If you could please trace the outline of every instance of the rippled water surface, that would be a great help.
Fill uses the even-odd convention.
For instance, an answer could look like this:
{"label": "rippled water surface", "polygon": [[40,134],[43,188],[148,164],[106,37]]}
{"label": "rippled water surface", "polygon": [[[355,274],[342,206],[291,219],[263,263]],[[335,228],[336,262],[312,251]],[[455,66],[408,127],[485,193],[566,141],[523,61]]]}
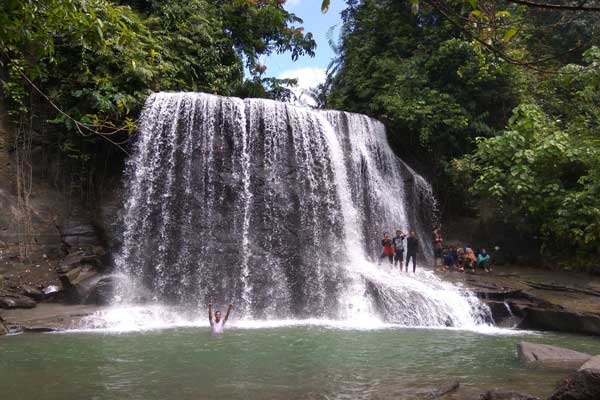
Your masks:
{"label": "rippled water surface", "polygon": [[266,329],[229,329],[223,338],[211,338],[207,328],[188,328],[120,334],[78,333],[13,336],[0,339],[0,392],[13,394],[10,398],[26,400],[33,399],[357,399],[417,398],[448,380],[458,379],[466,392],[495,388],[518,390],[541,396],[547,395],[565,372],[523,367],[516,356],[516,344],[522,340],[559,345],[596,354],[600,353],[599,338],[549,334],[486,335],[472,332],[449,330],[387,329],[364,331],[301,326]]}

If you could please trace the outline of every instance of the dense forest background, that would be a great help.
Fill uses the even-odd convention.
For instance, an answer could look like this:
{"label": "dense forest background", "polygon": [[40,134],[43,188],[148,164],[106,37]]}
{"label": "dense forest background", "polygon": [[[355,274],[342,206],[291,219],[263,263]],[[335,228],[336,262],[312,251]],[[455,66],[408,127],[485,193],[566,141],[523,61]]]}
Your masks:
{"label": "dense forest background", "polygon": [[330,65],[329,78],[318,95],[324,106],[368,114],[385,122],[390,132],[390,141],[398,153],[418,166],[433,180],[445,219],[463,215],[478,215],[483,202],[494,210],[497,219],[514,228],[515,235],[529,237],[546,261],[583,266],[596,263],[600,247],[600,52],[599,47],[600,10],[559,8],[566,2],[545,2],[550,8],[496,1],[416,1],[348,0],[344,13],[341,42],[332,44],[338,56]]}
{"label": "dense forest background", "polygon": [[[541,4],[524,1],[346,0],[340,39],[330,41],[337,55],[330,66],[328,80],[314,94],[319,106],[368,114],[386,123],[393,148],[433,181],[443,218],[481,213],[482,204],[491,205],[496,218],[513,227],[516,234],[532,237],[545,262],[586,268],[596,264],[600,251],[600,52],[599,45],[600,13],[598,7],[549,0]],[[283,0],[121,0],[56,0],[34,1],[5,0],[0,7],[0,76],[3,100],[17,132],[6,150],[17,153],[19,185],[26,187],[32,165],[32,143],[43,144],[48,179],[82,197],[94,198],[105,175],[120,171],[145,98],[149,93],[162,90],[202,91],[216,94],[289,100],[293,82],[266,77],[266,68],[258,62],[261,55],[287,52],[293,58],[313,55],[316,44],[310,33],[303,31],[301,19],[287,11]]]}

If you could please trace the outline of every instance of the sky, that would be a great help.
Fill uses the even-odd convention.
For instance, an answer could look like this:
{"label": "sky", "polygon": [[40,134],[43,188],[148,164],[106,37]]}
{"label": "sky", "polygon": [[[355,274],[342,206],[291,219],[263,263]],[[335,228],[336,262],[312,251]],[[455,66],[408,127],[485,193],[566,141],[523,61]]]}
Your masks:
{"label": "sky", "polygon": [[[297,96],[301,96],[303,91],[324,82],[326,68],[335,54],[329,45],[327,37],[328,30],[333,26],[338,26],[333,37],[337,38],[341,24],[341,18],[340,14],[345,4],[345,0],[331,0],[329,11],[325,15],[321,11],[321,0],[287,0],[285,8],[305,21],[300,26],[304,27],[304,31],[313,33],[317,45],[315,57],[305,56],[300,57],[296,62],[292,61],[290,53],[274,54],[261,58],[261,63],[267,66],[266,76],[281,78],[298,78],[298,88],[294,90]],[[303,100],[311,105],[311,100]]]}

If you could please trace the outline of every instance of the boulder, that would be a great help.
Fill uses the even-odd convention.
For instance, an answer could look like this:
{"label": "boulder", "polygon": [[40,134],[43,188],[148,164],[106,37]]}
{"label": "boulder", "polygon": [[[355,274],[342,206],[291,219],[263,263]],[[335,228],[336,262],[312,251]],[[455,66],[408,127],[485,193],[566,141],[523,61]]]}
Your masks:
{"label": "boulder", "polygon": [[480,396],[480,400],[539,400],[539,398],[528,395],[510,391],[509,392],[499,391],[488,391]]}
{"label": "boulder", "polygon": [[591,358],[580,367],[580,370],[588,369],[593,370],[599,370],[600,372],[600,355],[598,355]]}
{"label": "boulder", "polygon": [[30,298],[22,295],[11,293],[12,294],[5,295],[0,297],[0,308],[8,309],[21,308],[33,308],[36,306],[36,302]]}
{"label": "boulder", "polygon": [[111,303],[117,282],[117,278],[114,276],[108,276],[99,280],[93,284],[87,295],[84,300],[84,304],[88,304],[107,305]]}
{"label": "boulder", "polygon": [[82,269],[81,267],[77,267],[73,269],[72,269],[66,273],[60,274],[59,275],[59,279],[64,289],[69,288],[76,285],[77,279],[81,273]]}
{"label": "boulder", "polygon": [[594,369],[580,369],[564,379],[553,393],[548,400],[596,400],[600,399],[600,370]]}
{"label": "boulder", "polygon": [[541,365],[553,367],[572,368],[578,368],[591,358],[591,355],[564,348],[548,345],[526,342],[522,342],[517,345],[517,351],[521,360],[527,363],[541,364]]}
{"label": "boulder", "polygon": [[28,285],[22,285],[21,288],[23,294],[37,301],[41,301],[45,298],[45,294],[40,290],[32,286]]}

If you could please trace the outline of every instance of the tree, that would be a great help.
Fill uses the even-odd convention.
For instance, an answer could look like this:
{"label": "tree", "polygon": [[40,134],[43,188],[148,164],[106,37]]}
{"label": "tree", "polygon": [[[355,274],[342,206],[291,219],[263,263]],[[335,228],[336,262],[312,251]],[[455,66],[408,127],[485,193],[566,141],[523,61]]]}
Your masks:
{"label": "tree", "polygon": [[493,199],[506,220],[518,225],[520,229],[540,237],[543,245],[542,249],[547,255],[578,256],[583,259],[591,257],[599,251],[597,244],[600,239],[600,145],[597,136],[600,125],[600,72],[597,66],[600,61],[600,49],[592,48],[585,53],[587,66],[569,65],[564,67],[561,73],[544,84],[535,102],[523,104],[516,108],[507,129],[497,136],[490,138],[478,138],[476,152],[453,164],[459,172],[473,177],[472,194]]}
{"label": "tree", "polygon": [[493,135],[504,127],[512,109],[518,104],[523,77],[520,71],[512,65],[500,62],[495,56],[463,37],[461,31],[434,12],[414,14],[411,10],[408,2],[366,0],[361,2],[349,1],[344,16],[344,23],[339,51],[340,62],[336,74],[330,74],[326,87],[327,95],[327,107],[343,109],[368,114],[387,123],[390,143],[399,154],[411,160],[429,164],[437,191],[442,195],[442,204],[447,209],[452,206],[448,201],[455,201],[459,208],[464,202],[460,195],[444,196],[450,190],[448,174],[450,160],[474,150],[474,137]]}

